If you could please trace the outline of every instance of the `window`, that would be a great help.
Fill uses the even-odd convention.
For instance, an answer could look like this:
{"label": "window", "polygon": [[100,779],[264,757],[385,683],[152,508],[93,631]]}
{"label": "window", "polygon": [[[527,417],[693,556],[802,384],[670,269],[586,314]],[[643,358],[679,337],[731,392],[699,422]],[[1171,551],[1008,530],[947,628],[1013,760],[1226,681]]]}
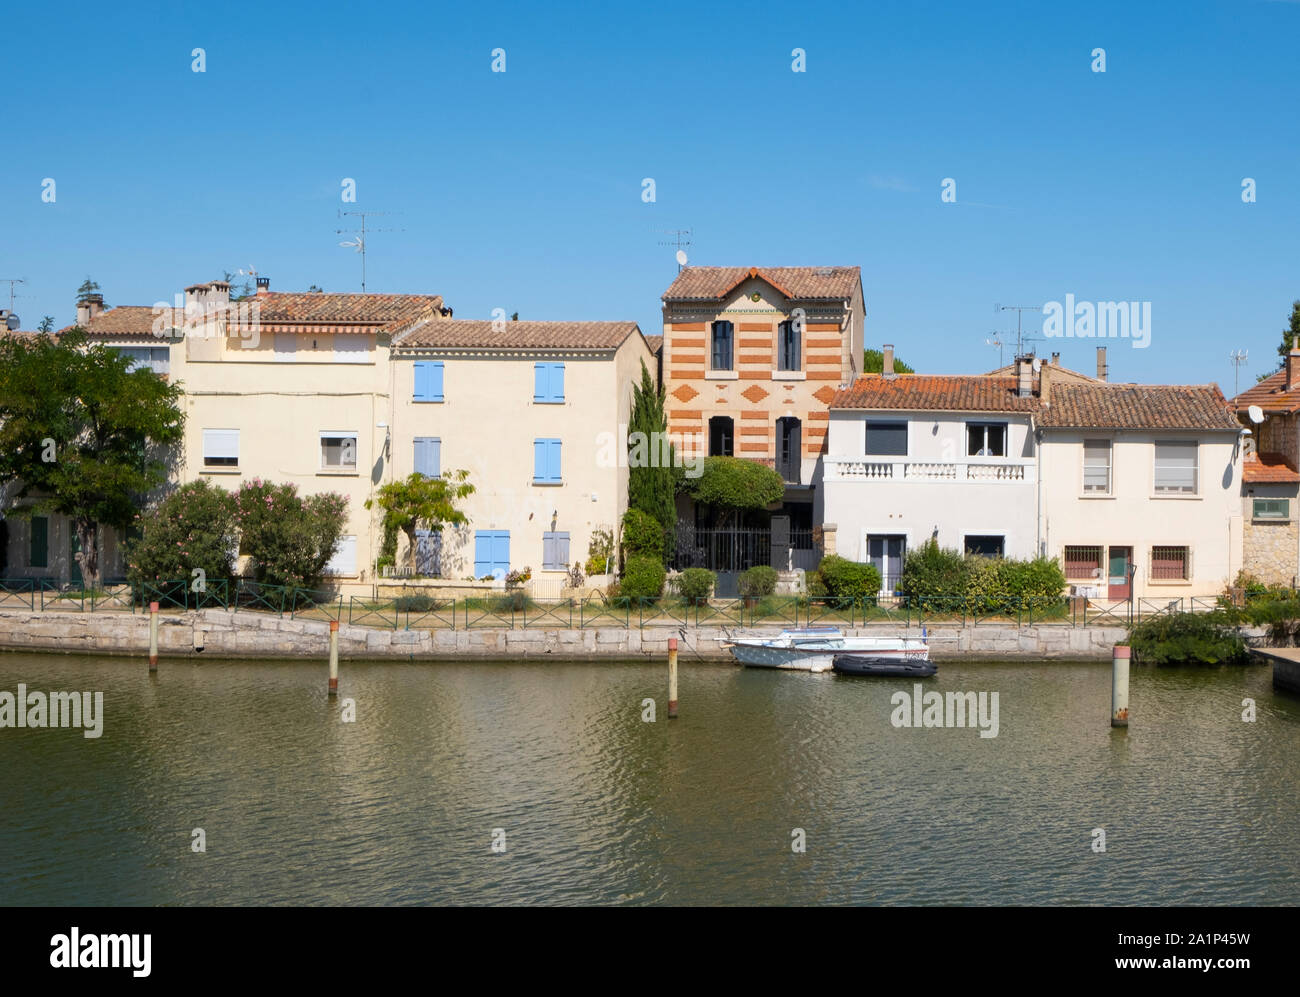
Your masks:
{"label": "window", "polygon": [[324,573],[328,575],[357,575],[356,536],[341,536],[334,553],[325,567]]}
{"label": "window", "polygon": [[372,337],[364,334],[348,334],[336,333],[333,337],[333,363],[366,363],[369,359],[370,344]]}
{"label": "window", "polygon": [[793,321],[786,321],[779,324],[778,341],[778,369],[782,371],[797,371],[801,369],[800,331]]}
{"label": "window", "polygon": [[234,429],[204,429],[203,434],[203,464],[205,468],[234,468],[238,467],[239,443],[239,431]]}
{"label": "window", "polygon": [[777,420],[777,439],[778,443],[777,460],[777,469],[785,481],[799,484],[801,471],[801,456],[800,452],[801,426],[799,419],[792,417],[783,417]]}
{"label": "window", "polygon": [[357,436],[356,432],[323,431],[320,435],[321,468],[329,470],[355,470],[357,466]]}
{"label": "window", "polygon": [[1183,546],[1156,546],[1151,549],[1151,579],[1156,580],[1175,580],[1184,581],[1190,579],[1190,548]]}
{"label": "window", "polygon": [[499,579],[503,579],[510,569],[509,543],[510,539],[509,531],[478,530],[475,534],[475,578],[482,579],[489,576]]}
{"label": "window", "polygon": [[1103,547],[1088,545],[1067,545],[1064,549],[1064,569],[1067,578],[1080,579],[1100,579],[1103,566]]}
{"label": "window", "polygon": [[274,358],[276,362],[295,362],[300,339],[296,334],[284,333],[277,333],[274,337]]}
{"label": "window", "polygon": [[534,402],[550,404],[563,403],[564,399],[564,376],[565,364],[559,363],[540,362],[535,364],[535,379]]}
{"label": "window", "polygon": [[866,426],[866,436],[865,453],[870,456],[906,456],[908,452],[908,424],[904,422],[875,422],[867,421]]}
{"label": "window", "polygon": [[1194,442],[1157,442],[1155,446],[1154,491],[1159,494],[1195,494],[1197,490],[1198,474],[1198,444]]}
{"label": "window", "polygon": [[557,484],[562,481],[561,472],[561,439],[537,439],[534,444],[535,458],[534,483]]}
{"label": "window", "polygon": [[416,361],[413,365],[414,386],[413,401],[418,402],[440,402],[444,401],[443,392],[443,361]]}
{"label": "window", "polygon": [[543,570],[568,571],[569,561],[569,532],[543,532]]}
{"label": "window", "polygon": [[145,347],[118,347],[118,352],[129,359],[131,363],[129,370],[133,372],[140,369],[148,369],[158,374],[167,374],[169,370],[169,362],[170,350],[166,347],[157,348]]}
{"label": "window", "polygon": [[440,439],[416,437],[414,441],[414,472],[432,478],[440,477]]}
{"label": "window", "polygon": [[1285,498],[1255,498],[1252,502],[1252,518],[1259,520],[1289,520],[1289,500]]}
{"label": "window", "polygon": [[719,320],[712,324],[712,361],[711,370],[733,370],[733,323]]}
{"label": "window", "polygon": [[969,555],[976,555],[991,558],[1000,558],[1004,556],[1005,538],[1001,535],[966,535],[964,539],[965,552]]}
{"label": "window", "polygon": [[49,522],[47,517],[35,516],[30,521],[30,537],[28,565],[33,568],[48,568],[48,546]]}
{"label": "window", "polygon": [[1111,487],[1111,442],[1107,440],[1094,440],[1084,440],[1083,487],[1084,493],[1099,494],[1109,494]]}
{"label": "window", "polygon": [[1007,425],[1003,423],[967,423],[967,456],[991,456],[1002,457],[1006,456],[1006,437]]}
{"label": "window", "polygon": [[709,445],[708,456],[734,456],[734,423],[730,417],[716,416],[709,419]]}

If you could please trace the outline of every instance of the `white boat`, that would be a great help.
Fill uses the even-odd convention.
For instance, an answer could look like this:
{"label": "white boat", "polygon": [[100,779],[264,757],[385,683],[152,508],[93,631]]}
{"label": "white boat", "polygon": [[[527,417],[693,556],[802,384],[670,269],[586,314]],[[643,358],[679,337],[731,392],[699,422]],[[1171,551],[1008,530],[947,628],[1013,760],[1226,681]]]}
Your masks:
{"label": "white boat", "polygon": [[731,651],[737,662],[747,666],[823,672],[836,667],[836,659],[840,659],[840,669],[859,674],[870,674],[878,668],[881,674],[907,674],[928,661],[928,643],[924,637],[846,637],[835,627],[812,627],[785,630],[775,637],[731,638],[724,643]]}

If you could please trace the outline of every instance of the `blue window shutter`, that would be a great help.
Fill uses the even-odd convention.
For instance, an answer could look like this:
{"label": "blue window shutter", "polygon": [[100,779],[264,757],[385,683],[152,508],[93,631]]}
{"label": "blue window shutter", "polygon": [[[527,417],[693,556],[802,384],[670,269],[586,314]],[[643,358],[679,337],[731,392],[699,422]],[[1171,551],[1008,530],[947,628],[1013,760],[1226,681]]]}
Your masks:
{"label": "blue window shutter", "polygon": [[426,362],[416,361],[413,365],[413,401],[428,401],[428,366]]}
{"label": "blue window shutter", "polygon": [[534,366],[535,377],[534,398],[534,403],[541,403],[549,401],[549,383],[548,364],[537,362]]}
{"label": "blue window shutter", "polygon": [[548,442],[549,446],[548,471],[548,480],[554,482],[559,482],[562,480],[561,473],[561,440],[552,440]]}
{"label": "blue window shutter", "polygon": [[544,570],[556,570],[557,566],[556,547],[556,534],[552,533],[543,533],[543,566]]}
{"label": "blue window shutter", "polygon": [[440,361],[430,363],[430,384],[431,400],[436,401],[443,401],[444,389],[444,364]]}
{"label": "blue window shutter", "polygon": [[535,440],[534,447],[534,481],[542,481],[547,479],[547,441],[543,440]]}
{"label": "blue window shutter", "polygon": [[488,531],[476,531],[475,538],[475,578],[479,579],[490,573],[491,569],[492,547],[492,533]]}
{"label": "blue window shutter", "polygon": [[569,534],[565,532],[554,533],[556,549],[555,553],[557,566],[559,570],[563,570],[567,569],[569,560]]}
{"label": "blue window shutter", "polygon": [[551,365],[550,390],[551,400],[555,402],[564,402],[564,379],[565,365],[562,363],[556,363]]}
{"label": "blue window shutter", "polygon": [[496,531],[493,537],[492,545],[493,549],[493,561],[492,570],[503,575],[509,572],[510,568],[509,539],[509,531]]}
{"label": "blue window shutter", "polygon": [[438,477],[440,473],[440,440],[436,438],[422,438],[416,437],[415,442],[414,471],[429,477]]}

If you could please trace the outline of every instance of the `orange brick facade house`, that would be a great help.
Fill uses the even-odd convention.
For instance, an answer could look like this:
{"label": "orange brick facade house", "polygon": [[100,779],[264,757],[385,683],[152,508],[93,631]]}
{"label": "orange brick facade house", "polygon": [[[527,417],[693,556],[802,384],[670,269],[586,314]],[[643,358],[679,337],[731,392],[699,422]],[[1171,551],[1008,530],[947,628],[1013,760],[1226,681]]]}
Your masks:
{"label": "orange brick facade house", "polygon": [[[773,531],[792,530],[802,538],[817,521],[815,477],[819,457],[825,451],[829,402],[841,386],[851,383],[862,371],[864,307],[860,270],[856,267],[685,267],[664,294],[662,366],[670,434],[688,454],[733,456],[759,461],[777,469],[786,481],[785,506],[773,519]],[[679,510],[683,518],[702,526],[688,504]],[[722,557],[707,566],[728,570],[734,558]]]}

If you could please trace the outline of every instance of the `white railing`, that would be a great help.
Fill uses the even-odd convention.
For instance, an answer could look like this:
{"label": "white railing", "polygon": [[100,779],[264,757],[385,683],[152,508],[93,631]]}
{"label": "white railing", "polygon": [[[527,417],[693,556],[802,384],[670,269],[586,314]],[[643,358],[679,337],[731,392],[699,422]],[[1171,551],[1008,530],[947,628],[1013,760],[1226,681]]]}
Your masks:
{"label": "white railing", "polygon": [[923,461],[919,460],[883,461],[878,459],[837,456],[825,456],[824,460],[824,480],[829,481],[942,481],[1005,482],[1022,483],[1034,481],[1034,465],[1032,461],[975,459],[948,461]]}

